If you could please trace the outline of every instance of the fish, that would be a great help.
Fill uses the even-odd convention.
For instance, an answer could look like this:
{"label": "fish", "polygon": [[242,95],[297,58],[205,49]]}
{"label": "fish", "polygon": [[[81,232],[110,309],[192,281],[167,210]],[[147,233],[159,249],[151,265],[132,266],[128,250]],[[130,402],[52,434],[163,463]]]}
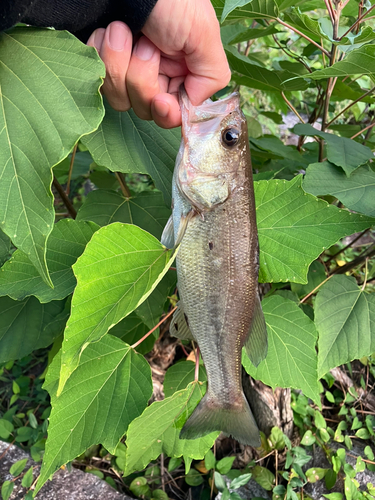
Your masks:
{"label": "fish", "polygon": [[252,363],[256,366],[265,358],[267,351],[267,330],[261,306],[258,288],[259,251],[251,160],[246,119],[240,107],[240,97],[237,92],[215,102],[209,99],[197,106],[192,105],[184,88],[180,88],[179,98],[182,115],[182,139],[175,166],[172,184],[172,215],[164,230],[161,241],[168,248],[178,248],[176,260],[179,302],[171,322],[170,334],[183,339],[194,339],[198,344],[207,373],[207,391],[181,430],[180,439],[194,439],[215,431],[221,431],[245,445],[260,446],[260,434],[242,387],[242,369],[241,358],[243,345]]}

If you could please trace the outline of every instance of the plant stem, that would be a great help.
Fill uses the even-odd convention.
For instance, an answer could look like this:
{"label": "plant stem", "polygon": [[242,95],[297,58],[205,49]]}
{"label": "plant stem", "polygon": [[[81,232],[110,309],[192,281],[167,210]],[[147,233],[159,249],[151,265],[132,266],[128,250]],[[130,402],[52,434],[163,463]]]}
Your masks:
{"label": "plant stem", "polygon": [[371,128],[375,126],[375,121],[372,122],[372,123],[357,133],[352,136],[351,139],[354,139],[361,134],[366,131],[371,129]]}
{"label": "plant stem", "polygon": [[281,20],[280,18],[275,19],[281,24],[287,28],[293,31],[301,36],[314,45],[325,54],[329,57],[329,52],[321,46],[319,44],[297,29]]}
{"label": "plant stem", "polygon": [[356,20],[353,24],[342,36],[338,38],[338,41],[341,41],[346,35],[357,27],[367,15],[368,14],[375,8],[375,5],[374,5],[369,9]]}
{"label": "plant stem", "polygon": [[300,304],[304,303],[307,299],[311,296],[324,284],[332,277],[330,276],[327,278],[316,287],[308,294],[300,300]]}
{"label": "plant stem", "polygon": [[330,128],[328,127],[340,116],[358,102],[362,100],[363,98],[372,93],[375,91],[375,86],[372,88],[357,99],[351,103],[347,106],[340,112],[328,123],[327,122],[326,128]]}
{"label": "plant stem", "polygon": [[119,172],[115,172],[115,175],[120,185],[121,190],[125,198],[130,198],[131,196],[131,194],[125,180],[123,173]]}
{"label": "plant stem", "polygon": [[73,168],[75,157],[78,145],[78,143],[77,142],[73,149],[70,164],[68,176],[66,191],[66,194],[69,195],[70,191],[70,185]]}
{"label": "plant stem", "polygon": [[58,193],[72,218],[75,219],[77,215],[77,213],[72,203],[68,197],[64,190],[54,175],[53,182],[53,184]]}
{"label": "plant stem", "polygon": [[141,343],[150,335],[164,322],[174,313],[177,308],[177,306],[175,306],[160,322],[142,337],[142,338],[132,345],[130,347],[134,349]]}
{"label": "plant stem", "polygon": [[305,122],[298,112],[292,104],[286,97],[284,93],[285,92],[281,92],[281,96],[288,106],[293,112],[300,120],[304,125],[305,123]]}
{"label": "plant stem", "polygon": [[334,11],[333,6],[331,2],[331,0],[325,0],[325,2],[329,15],[331,19],[332,25],[334,22]]}

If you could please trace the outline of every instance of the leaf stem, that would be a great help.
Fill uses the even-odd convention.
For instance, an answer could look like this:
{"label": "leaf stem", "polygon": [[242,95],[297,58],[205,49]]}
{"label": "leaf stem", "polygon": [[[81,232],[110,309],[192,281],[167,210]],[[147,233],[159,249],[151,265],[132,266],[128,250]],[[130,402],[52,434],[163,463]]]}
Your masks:
{"label": "leaf stem", "polygon": [[64,190],[54,175],[53,180],[53,184],[56,190],[60,196],[69,213],[73,219],[75,219],[77,215],[77,213],[72,203],[68,197]]}
{"label": "leaf stem", "polygon": [[125,198],[130,198],[131,196],[131,194],[125,180],[125,178],[122,172],[115,172],[115,175],[120,185],[121,190]]}
{"label": "leaf stem", "polygon": [[368,257],[366,257],[365,264],[365,274],[364,281],[362,286],[361,291],[364,291],[365,288],[367,283],[368,271]]}
{"label": "leaf stem", "polygon": [[335,120],[349,109],[358,102],[362,100],[363,98],[372,93],[375,91],[375,86],[368,91],[347,106],[340,112],[328,123],[327,122],[326,128],[330,128],[329,127]]}
{"label": "leaf stem", "polygon": [[175,306],[160,322],[142,337],[142,338],[132,345],[130,347],[134,349],[141,343],[150,335],[164,322],[172,315],[177,308],[177,306]]}
{"label": "leaf stem", "polygon": [[333,276],[330,276],[323,281],[308,294],[300,300],[300,304],[304,303],[307,299],[311,296],[324,284]]}
{"label": "leaf stem", "polygon": [[197,383],[199,379],[199,356],[200,352],[198,344],[195,351],[195,372],[194,379]]}
{"label": "leaf stem", "polygon": [[76,152],[77,150],[78,144],[77,142],[73,149],[70,164],[68,176],[66,191],[66,194],[69,195],[70,191],[70,187],[71,179],[73,168]]}
{"label": "leaf stem", "polygon": [[293,31],[301,36],[314,45],[325,54],[326,54],[328,58],[330,56],[329,52],[316,42],[300,31],[292,26],[286,23],[279,18],[276,18],[277,22],[278,22],[287,28]]}
{"label": "leaf stem", "polygon": [[352,136],[351,139],[354,139],[364,132],[370,129],[375,126],[375,121],[372,122],[372,123],[357,133]]}
{"label": "leaf stem", "polygon": [[305,122],[298,112],[289,100],[288,100],[283,91],[282,90],[281,95],[284,100],[288,106],[293,112],[300,120],[304,125],[305,123]]}

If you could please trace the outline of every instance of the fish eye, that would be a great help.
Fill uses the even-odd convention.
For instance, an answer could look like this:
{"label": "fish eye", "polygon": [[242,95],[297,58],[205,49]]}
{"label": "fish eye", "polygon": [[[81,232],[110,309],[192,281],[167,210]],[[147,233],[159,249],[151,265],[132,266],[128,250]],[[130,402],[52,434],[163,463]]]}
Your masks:
{"label": "fish eye", "polygon": [[238,143],[239,137],[239,130],[235,128],[231,127],[225,129],[222,134],[222,139],[225,144],[230,147],[232,147]]}

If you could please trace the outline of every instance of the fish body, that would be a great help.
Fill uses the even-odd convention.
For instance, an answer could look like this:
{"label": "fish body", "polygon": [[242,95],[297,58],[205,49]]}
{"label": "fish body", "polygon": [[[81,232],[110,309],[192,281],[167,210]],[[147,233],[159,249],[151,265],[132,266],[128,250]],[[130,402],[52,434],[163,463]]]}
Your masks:
{"label": "fish body", "polygon": [[245,444],[260,446],[259,432],[242,389],[242,375],[241,353],[246,342],[252,360],[256,365],[265,357],[267,348],[267,334],[258,294],[258,243],[251,163],[246,120],[240,108],[238,93],[219,101],[208,100],[199,107],[192,106],[183,90],[180,97],[183,117],[182,140],[174,174],[173,187],[173,230],[174,242],[180,245],[176,260],[180,300],[179,309],[172,320],[171,333],[177,336],[188,338],[190,333],[197,342],[207,371],[208,383],[207,392],[181,431],[181,438],[195,438],[216,430],[222,431]]}

